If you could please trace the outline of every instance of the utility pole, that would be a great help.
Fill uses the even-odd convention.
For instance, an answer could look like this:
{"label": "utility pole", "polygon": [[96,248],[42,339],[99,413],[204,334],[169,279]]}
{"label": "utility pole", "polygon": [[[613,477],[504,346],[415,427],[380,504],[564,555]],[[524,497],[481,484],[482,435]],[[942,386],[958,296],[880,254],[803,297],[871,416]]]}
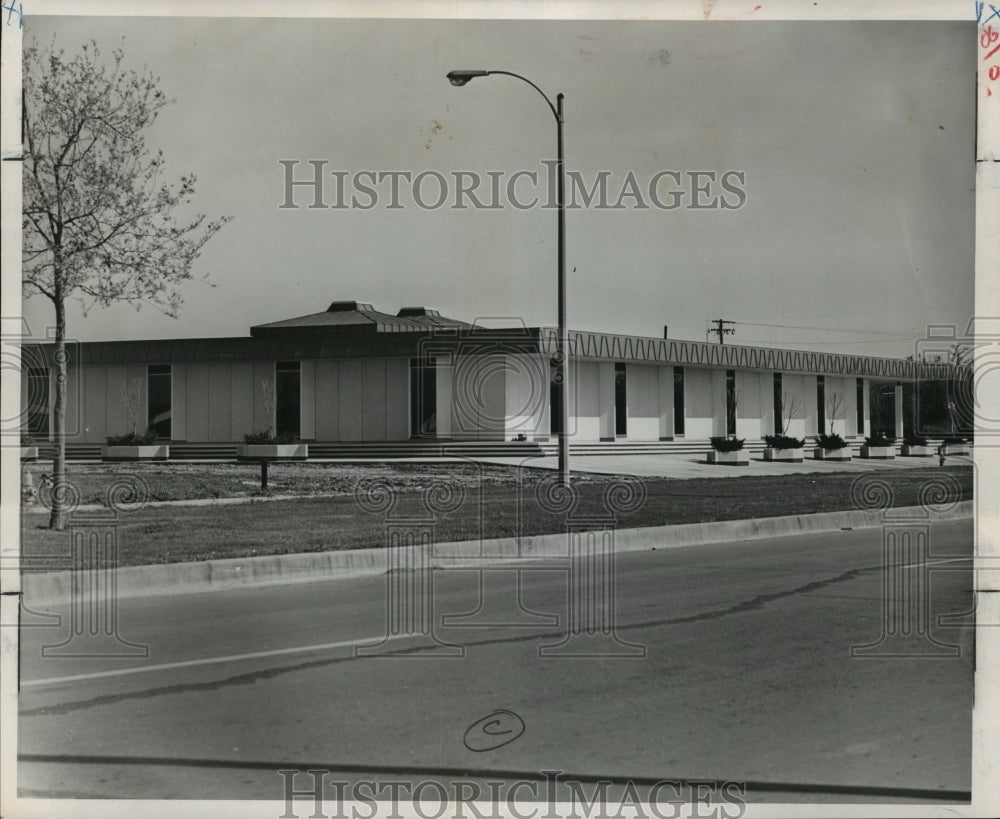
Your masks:
{"label": "utility pole", "polygon": [[719,318],[709,321],[717,326],[708,330],[708,334],[717,334],[718,338],[718,343],[723,344],[725,335],[730,335],[735,334],[735,327],[726,325],[735,325],[735,321],[729,321]]}

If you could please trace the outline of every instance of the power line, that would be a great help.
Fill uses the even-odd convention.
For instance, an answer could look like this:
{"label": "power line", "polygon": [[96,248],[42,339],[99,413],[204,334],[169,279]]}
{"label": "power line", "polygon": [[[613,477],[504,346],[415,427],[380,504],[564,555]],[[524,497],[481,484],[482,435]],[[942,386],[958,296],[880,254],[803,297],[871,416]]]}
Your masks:
{"label": "power line", "polygon": [[[797,325],[757,323],[749,322],[741,322],[737,321],[732,323],[748,326],[773,328],[782,329],[795,329],[822,332],[847,333],[850,334],[878,335],[885,336],[886,330],[869,331],[863,330],[853,330],[841,328],[821,327]],[[923,336],[913,336],[911,327],[911,333],[905,334],[901,333],[892,337],[911,339]]]}
{"label": "power line", "polygon": [[826,341],[818,341],[814,339],[788,339],[777,341],[773,339],[742,339],[743,342],[758,344],[808,344],[822,346],[852,345],[860,345],[891,342],[898,343],[902,341],[914,341],[918,337],[910,336],[905,337],[888,337],[877,339],[859,339],[847,341],[828,342]]}

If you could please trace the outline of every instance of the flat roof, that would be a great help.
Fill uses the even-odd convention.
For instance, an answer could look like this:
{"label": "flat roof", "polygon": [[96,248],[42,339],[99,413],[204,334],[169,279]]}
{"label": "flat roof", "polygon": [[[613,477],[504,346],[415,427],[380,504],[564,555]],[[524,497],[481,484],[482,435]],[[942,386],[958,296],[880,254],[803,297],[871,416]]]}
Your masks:
{"label": "flat roof", "polygon": [[[384,357],[412,357],[466,351],[471,354],[504,352],[554,354],[557,348],[556,327],[489,328],[462,323],[462,327],[430,326],[408,329],[379,329],[377,323],[345,331],[344,325],[332,332],[320,332],[316,326],[300,328],[282,323],[281,331],[245,337],[69,342],[70,358],[81,365],[117,365],[185,362],[194,363]],[[570,357],[596,361],[621,361],[647,364],[866,377],[893,380],[941,380],[971,373],[971,367],[940,363],[925,363],[893,358],[760,347],[571,330],[567,332]],[[51,366],[54,344],[24,344],[23,353],[25,366]]]}

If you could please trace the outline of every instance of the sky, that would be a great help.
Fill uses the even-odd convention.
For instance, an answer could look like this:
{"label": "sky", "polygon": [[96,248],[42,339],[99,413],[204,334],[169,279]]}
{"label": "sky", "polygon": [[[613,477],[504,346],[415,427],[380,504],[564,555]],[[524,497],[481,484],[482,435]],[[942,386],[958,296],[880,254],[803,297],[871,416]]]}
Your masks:
{"label": "sky", "polygon": [[[169,174],[197,174],[196,211],[234,217],[198,259],[179,319],[125,305],[82,313],[75,302],[69,309],[69,336],[84,340],[244,336],[251,325],[322,311],[331,301],[357,299],[393,314],[402,306],[425,305],[457,319],[553,326],[556,320],[556,211],[539,206],[454,209],[454,171],[498,174],[504,186],[518,170],[542,176],[534,192],[546,197],[544,160],[555,159],[556,122],[535,90],[508,76],[481,77],[457,89],[444,76],[452,68],[506,69],[528,77],[550,96],[565,94],[565,166],[590,185],[604,171],[613,203],[630,173],[643,191],[659,171],[678,172],[685,191],[679,207],[594,207],[570,209],[567,215],[568,321],[570,328],[643,335],[705,340],[708,318],[738,322],[726,342],[893,356],[908,355],[929,324],[965,326],[973,312],[976,28],[973,21],[766,22],[381,20],[63,17],[25,17],[25,37],[73,51],[92,38],[107,52],[120,43],[132,68],[150,67],[175,103],[162,114],[148,139],[165,153]],[[323,161],[325,204],[336,202],[334,172],[378,171],[437,172],[449,183],[449,199],[442,208],[418,207],[403,182],[399,208],[391,208],[386,181],[373,208],[309,208],[311,192],[296,188],[297,208],[284,208],[284,160],[297,160],[295,178],[311,176],[310,160]],[[732,208],[692,208],[691,173],[727,174],[742,198],[712,183],[701,203],[723,194]],[[23,304],[35,336],[54,320],[50,302],[38,296]],[[661,176],[661,201],[669,202],[675,177]],[[523,177],[514,192],[523,202],[533,195]],[[429,174],[423,200],[436,198],[438,187]]]}

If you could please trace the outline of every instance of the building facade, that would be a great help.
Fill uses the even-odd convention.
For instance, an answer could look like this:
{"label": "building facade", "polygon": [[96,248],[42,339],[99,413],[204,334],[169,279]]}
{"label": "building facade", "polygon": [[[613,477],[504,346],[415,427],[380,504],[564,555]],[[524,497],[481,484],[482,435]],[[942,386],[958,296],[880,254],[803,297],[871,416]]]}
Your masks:
{"label": "building facade", "polygon": [[[248,337],[76,343],[68,346],[67,441],[72,444],[101,444],[107,436],[152,429],[165,441],[196,443],[241,443],[245,434],[270,430],[310,442],[374,442],[418,440],[547,440],[557,432],[559,392],[553,379],[556,330],[545,327],[485,328],[445,317],[428,308],[404,308],[393,316],[354,301],[336,302],[320,313],[252,327]],[[806,437],[829,431],[853,441],[876,432],[904,435],[904,392],[920,379],[947,379],[951,367],[894,359],[572,331],[568,340],[568,435],[577,442],[700,440],[729,434],[755,442],[770,433]],[[22,397],[28,434],[37,440],[51,439],[55,375],[52,345],[30,345],[23,349]]]}

